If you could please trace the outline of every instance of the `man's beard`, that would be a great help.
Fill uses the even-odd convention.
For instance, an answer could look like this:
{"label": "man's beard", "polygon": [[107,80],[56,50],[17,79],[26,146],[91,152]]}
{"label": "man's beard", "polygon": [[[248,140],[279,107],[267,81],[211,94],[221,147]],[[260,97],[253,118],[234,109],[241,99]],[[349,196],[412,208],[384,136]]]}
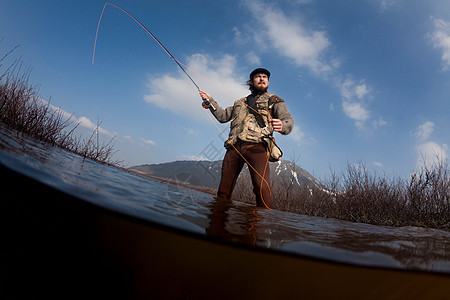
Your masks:
{"label": "man's beard", "polygon": [[254,94],[261,94],[266,92],[267,91],[267,87],[260,87],[252,85],[250,85],[250,91]]}

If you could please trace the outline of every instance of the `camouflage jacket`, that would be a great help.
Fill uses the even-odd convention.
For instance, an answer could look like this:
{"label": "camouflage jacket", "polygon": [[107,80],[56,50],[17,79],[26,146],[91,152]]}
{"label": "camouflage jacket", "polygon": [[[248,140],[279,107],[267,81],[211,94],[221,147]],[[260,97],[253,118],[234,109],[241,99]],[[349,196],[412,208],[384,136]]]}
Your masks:
{"label": "camouflage jacket", "polygon": [[229,138],[225,143],[225,147],[230,146],[230,143],[235,144],[239,139],[246,142],[261,143],[263,137],[274,134],[272,124],[267,121],[269,119],[280,119],[284,125],[281,134],[288,135],[292,130],[294,121],[287,108],[283,99],[267,92],[263,94],[255,96],[257,114],[261,115],[264,122],[265,127],[259,126],[254,114],[251,111],[247,104],[247,97],[242,98],[234,102],[234,105],[224,109],[220,107],[214,99],[209,99],[213,107],[209,109],[219,122],[225,123],[231,120]]}

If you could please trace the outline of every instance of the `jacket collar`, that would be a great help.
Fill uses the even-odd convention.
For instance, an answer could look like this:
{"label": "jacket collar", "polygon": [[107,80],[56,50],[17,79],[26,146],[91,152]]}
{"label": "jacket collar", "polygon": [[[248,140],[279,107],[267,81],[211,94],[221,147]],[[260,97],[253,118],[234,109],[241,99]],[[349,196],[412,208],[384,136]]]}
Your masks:
{"label": "jacket collar", "polygon": [[267,92],[267,88],[266,90],[260,91],[256,91],[252,92],[252,95],[255,96],[262,95],[266,93]]}

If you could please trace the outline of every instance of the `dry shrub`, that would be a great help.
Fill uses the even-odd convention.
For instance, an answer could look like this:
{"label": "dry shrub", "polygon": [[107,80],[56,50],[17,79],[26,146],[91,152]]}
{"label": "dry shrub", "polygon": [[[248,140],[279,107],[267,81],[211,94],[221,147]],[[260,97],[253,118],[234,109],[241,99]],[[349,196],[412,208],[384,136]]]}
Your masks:
{"label": "dry shrub", "polygon": [[[326,182],[326,189],[316,185],[306,184],[298,184],[291,178],[283,178],[272,175],[271,181],[272,199],[275,209],[314,216],[326,217],[378,225],[395,226],[416,226],[443,229],[450,229],[450,173],[447,161],[442,161],[432,166],[424,166],[407,180],[396,177],[390,178],[383,174],[381,175],[374,171],[369,171],[363,163],[347,164],[347,169],[339,174],[333,172],[330,178]],[[239,178],[233,196],[233,200],[255,203],[252,185],[249,174],[242,174]],[[298,167],[293,163],[293,172]]]}
{"label": "dry shrub", "polygon": [[415,220],[417,226],[433,227],[438,228],[450,228],[450,172],[447,160],[437,159],[437,163],[429,167],[424,161],[419,172],[412,175],[406,190],[406,199],[408,207],[408,218]]}
{"label": "dry shrub", "polygon": [[356,164],[352,165],[348,164],[347,172],[342,175],[343,181],[343,186],[342,191],[336,194],[336,218],[344,219],[352,221],[382,225],[391,225],[398,226],[402,225],[402,221],[401,215],[404,210],[405,205],[405,201],[402,196],[404,194],[401,181],[393,179],[388,179],[385,175],[381,176],[375,172],[369,172],[367,168],[362,164]]}
{"label": "dry shrub", "polygon": [[[66,116],[62,111],[51,106],[50,102],[45,101],[40,97],[38,87],[29,83],[29,79],[31,70],[22,71],[22,61],[17,58],[0,76],[0,125],[15,130],[18,134],[25,134],[55,146],[57,146],[80,155],[100,162],[118,166],[120,162],[111,160],[115,152],[112,142],[114,138],[107,142],[103,142],[100,138],[99,133],[99,129],[100,123],[98,122],[96,128],[88,139],[75,136],[74,131],[80,124],[74,124],[72,116]],[[4,60],[13,52],[14,48],[0,59],[0,68],[2,68]]]}
{"label": "dry shrub", "polygon": [[256,198],[254,193],[253,192],[253,187],[250,175],[248,171],[247,170],[243,170],[239,176],[232,194],[232,198],[233,200],[257,205],[256,204]]}

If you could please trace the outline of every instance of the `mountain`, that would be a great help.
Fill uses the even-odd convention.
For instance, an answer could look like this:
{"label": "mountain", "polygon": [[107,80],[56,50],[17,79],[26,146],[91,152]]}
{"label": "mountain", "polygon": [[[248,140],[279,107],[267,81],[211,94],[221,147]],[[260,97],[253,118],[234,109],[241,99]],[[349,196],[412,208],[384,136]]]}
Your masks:
{"label": "mountain", "polygon": [[[216,161],[179,161],[157,164],[147,164],[129,167],[129,169],[134,172],[145,175],[168,179],[180,183],[210,188],[216,189],[220,183],[222,160]],[[310,188],[314,186],[324,190],[323,185],[309,173],[305,170],[291,162],[283,160],[275,163],[270,163],[271,179],[278,177],[293,183],[296,186],[306,185]],[[241,174],[248,174],[248,168],[246,164]]]}
{"label": "mountain", "polygon": [[197,186],[201,186],[211,188],[217,188],[220,180],[222,160],[218,161],[179,161],[157,164],[147,164],[129,167],[130,170],[141,174],[168,179],[174,181]]}

